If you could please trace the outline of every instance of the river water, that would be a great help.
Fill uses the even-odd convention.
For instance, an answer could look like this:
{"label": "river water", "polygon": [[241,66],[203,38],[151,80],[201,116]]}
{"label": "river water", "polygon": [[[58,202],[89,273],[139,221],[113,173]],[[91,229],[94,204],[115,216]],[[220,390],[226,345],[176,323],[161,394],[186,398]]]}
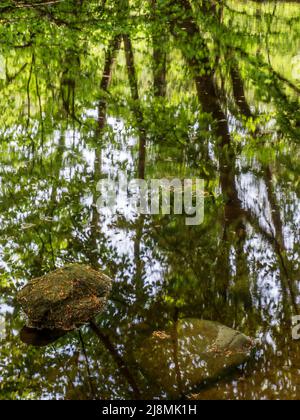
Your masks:
{"label": "river water", "polygon": [[[300,399],[300,341],[293,331],[293,321],[300,311],[299,267],[300,205],[300,118],[299,103],[300,81],[300,23],[299,4],[291,2],[253,2],[227,1],[211,9],[195,2],[155,1],[108,2],[102,11],[99,1],[64,2],[50,6],[0,8],[0,161],[0,399],[95,399],[167,398],[168,394],[145,375],[135,356],[146,339],[154,333],[163,334],[172,323],[187,317],[219,322],[258,340],[252,360],[218,381],[189,393],[189,399]],[[113,291],[106,311],[96,319],[106,338],[102,344],[87,326],[72,332],[46,347],[36,348],[22,343],[19,334],[26,321],[15,299],[17,291],[31,279],[73,262],[83,263],[106,272],[114,281]],[[130,179],[204,179],[204,220],[194,226],[186,225],[186,214],[165,214],[143,215],[123,196],[113,210],[97,208],[99,180],[116,180],[124,173]],[[116,361],[118,357],[127,368],[122,370]]]}

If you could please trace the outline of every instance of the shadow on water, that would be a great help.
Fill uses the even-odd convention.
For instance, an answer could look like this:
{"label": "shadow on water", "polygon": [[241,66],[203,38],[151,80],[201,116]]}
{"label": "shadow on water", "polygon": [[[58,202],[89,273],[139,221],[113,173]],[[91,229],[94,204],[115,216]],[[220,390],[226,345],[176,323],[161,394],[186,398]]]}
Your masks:
{"label": "shadow on water", "polygon": [[[299,399],[300,342],[292,338],[293,317],[299,314],[300,174],[299,157],[300,109],[299,2],[201,2],[169,0],[144,2],[138,12],[133,2],[67,1],[31,7],[8,5],[0,8],[0,105],[0,223],[0,399],[87,399],[177,397],[183,396],[196,399]],[[15,300],[18,291],[29,281],[71,263],[83,263],[109,274],[115,280],[107,309],[93,323],[68,333],[57,329],[36,330],[24,326],[26,321]],[[117,180],[120,172],[126,172],[129,179],[202,178],[205,184],[205,219],[200,226],[186,226],[186,215],[139,215],[121,196],[116,213],[96,210],[99,194],[97,183],[103,179]],[[219,364],[218,334],[205,343],[201,320],[211,321],[210,335],[221,324],[258,341],[250,361],[244,357],[231,363],[232,349],[225,348],[229,365]],[[208,355],[213,357],[215,371],[203,376],[209,365]],[[186,325],[192,319],[191,332]]]}
{"label": "shadow on water", "polygon": [[20,333],[20,338],[23,343],[37,347],[41,347],[49,345],[55,342],[60,338],[64,336],[67,332],[63,330],[55,329],[40,329],[42,330],[31,328],[24,326]]}

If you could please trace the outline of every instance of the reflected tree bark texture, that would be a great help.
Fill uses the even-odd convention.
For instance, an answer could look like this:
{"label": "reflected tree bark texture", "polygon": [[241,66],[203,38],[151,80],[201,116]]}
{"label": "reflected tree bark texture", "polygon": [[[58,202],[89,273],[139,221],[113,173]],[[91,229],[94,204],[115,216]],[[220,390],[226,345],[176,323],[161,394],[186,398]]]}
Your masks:
{"label": "reflected tree bark texture", "polygon": [[241,77],[240,72],[238,66],[238,64],[234,61],[230,67],[230,73],[233,89],[233,93],[235,101],[236,104],[242,114],[243,115],[247,118],[249,118],[253,117],[253,116],[245,95],[244,83]]}
{"label": "reflected tree bark texture", "polygon": [[165,98],[166,94],[167,86],[167,49],[168,37],[164,31],[165,27],[157,15],[158,9],[157,0],[150,0],[150,6],[152,10],[153,28],[152,43],[153,41],[153,82],[154,94],[156,97]]}

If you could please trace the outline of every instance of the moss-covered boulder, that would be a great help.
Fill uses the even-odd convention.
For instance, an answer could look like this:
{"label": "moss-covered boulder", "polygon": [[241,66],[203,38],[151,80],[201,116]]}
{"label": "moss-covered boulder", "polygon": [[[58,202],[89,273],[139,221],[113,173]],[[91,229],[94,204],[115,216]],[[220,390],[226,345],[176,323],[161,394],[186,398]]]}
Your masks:
{"label": "moss-covered boulder", "polygon": [[177,398],[181,395],[186,395],[195,388],[217,380],[225,375],[232,369],[241,365],[249,359],[254,346],[254,341],[242,334],[219,323],[197,319],[181,320],[165,331],[155,331],[150,337],[146,339],[141,347],[136,353],[136,358],[144,375],[148,379],[151,390],[156,390],[157,395],[165,395],[172,398]]}
{"label": "moss-covered boulder", "polygon": [[111,290],[112,284],[111,279],[102,273],[95,270],[87,266],[78,264],[72,264],[48,274],[42,277],[31,280],[17,295],[17,300],[24,311],[28,319],[28,327],[35,329],[48,329],[69,331],[87,323],[104,310],[106,306],[108,297]]}

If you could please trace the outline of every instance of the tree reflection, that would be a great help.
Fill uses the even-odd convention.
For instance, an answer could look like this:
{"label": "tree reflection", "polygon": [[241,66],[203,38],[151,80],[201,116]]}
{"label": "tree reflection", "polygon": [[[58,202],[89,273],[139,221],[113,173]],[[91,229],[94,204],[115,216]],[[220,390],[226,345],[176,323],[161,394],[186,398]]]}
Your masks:
{"label": "tree reflection", "polygon": [[[256,357],[245,373],[248,381],[227,379],[200,393],[197,398],[297,398],[297,343],[291,340],[291,316],[299,313],[299,161],[298,140],[300,131],[299,84],[288,64],[297,55],[299,40],[299,5],[295,2],[253,2],[167,0],[159,1],[81,1],[56,2],[6,2],[0,9],[1,55],[5,63],[5,74],[0,78],[1,134],[0,206],[1,222],[0,310],[6,317],[7,333],[0,350],[0,398],[138,398],[153,397],[151,382],[135,359],[136,352],[153,331],[163,330],[177,319],[189,317],[218,321],[263,341]],[[97,320],[100,327],[96,337],[88,328],[61,338],[46,348],[39,349],[22,345],[17,334],[23,326],[22,316],[14,301],[16,291],[30,278],[39,276],[69,262],[83,262],[105,270],[116,280],[108,311]],[[120,170],[138,178],[195,177],[205,178],[205,221],[200,227],[186,227],[183,216],[137,216],[129,212],[124,216],[100,215],[96,209],[98,180],[110,176],[114,179]]]}

